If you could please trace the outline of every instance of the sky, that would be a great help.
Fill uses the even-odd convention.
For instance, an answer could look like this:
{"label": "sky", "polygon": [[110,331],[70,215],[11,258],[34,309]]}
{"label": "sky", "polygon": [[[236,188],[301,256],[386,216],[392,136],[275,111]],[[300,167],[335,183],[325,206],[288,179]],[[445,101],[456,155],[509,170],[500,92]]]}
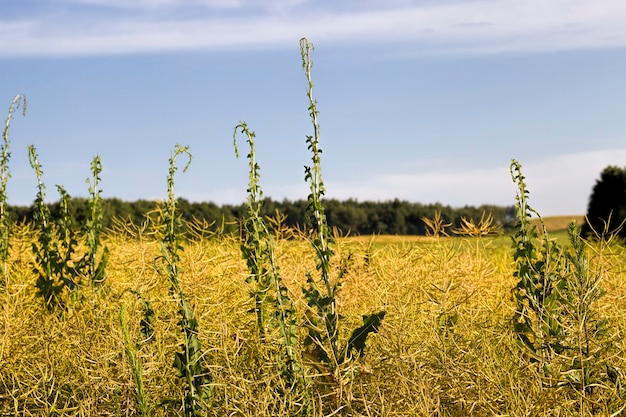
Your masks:
{"label": "sky", "polygon": [[314,131],[308,114],[307,81],[302,66],[299,41],[304,36],[314,45],[312,76],[319,115],[323,178],[329,198],[381,201],[394,199],[454,206],[490,204],[515,205],[516,188],[508,171],[512,158],[522,163],[532,206],[544,216],[585,213],[590,193],[603,168],[609,165],[626,166],[626,3],[621,0],[187,0],[22,0],[0,2],[0,117],[5,117],[15,94],[25,94],[28,104],[26,115],[16,111],[10,123],[10,177],[7,188],[10,204],[31,205],[37,191],[36,176],[28,161],[28,144],[36,147],[49,202],[59,200],[55,185],[60,184],[73,196],[87,197],[91,160],[98,154],[102,161],[102,196],[127,200],[167,198],[168,161],[176,144],[188,145],[193,157],[189,170],[176,172],[176,195],[195,201],[236,204],[245,202],[248,174],[244,136],[237,138],[243,157],[235,158],[232,129],[243,120],[256,135],[256,152],[264,195],[278,200],[307,198],[303,167],[311,163],[305,140]]}

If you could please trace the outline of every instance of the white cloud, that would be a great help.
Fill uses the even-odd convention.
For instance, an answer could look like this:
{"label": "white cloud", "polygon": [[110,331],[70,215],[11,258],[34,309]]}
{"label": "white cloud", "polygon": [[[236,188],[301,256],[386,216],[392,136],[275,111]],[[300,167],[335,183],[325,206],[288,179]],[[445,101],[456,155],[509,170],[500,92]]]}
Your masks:
{"label": "white cloud", "polygon": [[[398,42],[413,43],[411,49],[429,53],[445,52],[477,53],[561,50],[565,49],[617,47],[626,46],[626,3],[619,0],[597,0],[592,2],[580,0],[490,0],[415,4],[407,6],[395,2],[378,9],[360,8],[356,2],[353,11],[335,10],[333,3],[290,0],[275,2],[260,2],[256,0],[198,0],[188,3],[177,0],[141,0],[127,3],[114,0],[105,4],[121,7],[133,7],[146,13],[120,14],[114,17],[109,13],[73,15],[71,6],[52,15],[31,20],[0,22],[0,56],[74,55],[131,53],[264,45],[271,47],[292,46],[303,34],[315,42],[349,43]],[[170,9],[184,10],[184,4],[203,5],[206,15],[195,14],[193,19],[183,19]],[[73,0],[84,5],[103,5],[105,0]],[[167,8],[167,13],[153,13],[161,7]],[[228,13],[219,13],[224,8],[233,10]]]}
{"label": "white cloud", "polygon": [[87,6],[94,6],[110,8],[133,9],[153,9],[168,5],[173,5],[179,3],[179,0],[106,0],[65,0],[66,3]]}
{"label": "white cloud", "polygon": [[[355,198],[361,201],[381,201],[397,199],[426,204],[437,202],[455,207],[471,205],[493,204],[503,206],[514,206],[517,189],[510,175],[509,166],[510,160],[505,160],[501,164],[472,168],[453,168],[461,165],[452,160],[440,165],[446,168],[428,169],[417,172],[373,176],[356,183],[325,177],[327,197],[341,199]],[[593,187],[601,172],[608,165],[625,166],[626,148],[565,154],[554,157],[542,158],[528,162],[520,161],[527,186],[530,191],[530,205],[543,216],[560,215],[580,215],[585,214],[589,197]],[[214,189],[208,192],[198,192],[203,186],[192,182],[178,187],[178,194],[192,201],[210,201],[220,204],[239,204],[245,200],[246,181],[236,185]],[[263,186],[265,196],[278,200],[285,198],[292,200],[306,199],[309,190],[305,183],[277,184],[266,182]],[[420,167],[419,160],[415,165]]]}
{"label": "white cloud", "polygon": [[[450,168],[405,174],[386,175],[372,178],[359,184],[349,184],[339,181],[327,182],[328,196],[340,199],[354,198],[378,201],[396,198],[428,204],[438,202],[451,206],[478,205],[484,204],[515,205],[516,187],[510,176],[508,160],[500,166],[453,171]],[[526,164],[520,160],[530,193],[530,204],[543,215],[585,214],[588,199],[596,180],[603,169],[609,165],[622,166],[626,158],[626,148],[578,153],[566,154],[551,158],[537,160]],[[447,166],[455,166],[453,162]]]}
{"label": "white cloud", "polygon": [[172,8],[183,9],[192,6],[197,6],[205,8],[209,10],[232,9],[236,9],[246,7],[253,7],[258,9],[271,10],[285,10],[311,0],[274,0],[270,1],[262,0],[63,0],[66,4],[73,5],[91,6],[110,9],[133,10],[140,10],[153,11],[166,8],[170,11]]}

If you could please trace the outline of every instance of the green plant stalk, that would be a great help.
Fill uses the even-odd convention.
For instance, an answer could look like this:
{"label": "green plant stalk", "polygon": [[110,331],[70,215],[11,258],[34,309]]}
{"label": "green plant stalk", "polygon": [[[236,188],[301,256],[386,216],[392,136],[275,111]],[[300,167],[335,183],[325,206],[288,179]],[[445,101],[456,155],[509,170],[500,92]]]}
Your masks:
{"label": "green plant stalk", "polygon": [[122,331],[125,352],[128,364],[130,368],[135,388],[135,402],[140,416],[146,417],[150,415],[150,409],[147,396],[144,390],[143,379],[143,375],[141,362],[138,356],[135,344],[131,338],[127,318],[127,311],[126,306],[122,304],[120,308],[119,315],[120,324]]}
{"label": "green plant stalk", "polygon": [[192,417],[199,415],[200,410],[208,399],[209,392],[207,386],[210,381],[208,370],[202,362],[202,349],[200,341],[197,336],[199,326],[198,321],[187,297],[180,285],[178,263],[180,259],[179,252],[183,250],[181,233],[179,231],[181,222],[176,210],[176,200],[174,190],[174,176],[177,169],[176,162],[179,155],[186,154],[189,159],[183,170],[185,173],[191,162],[192,156],[187,147],[183,147],[177,144],[174,152],[169,161],[169,173],[167,178],[168,190],[168,197],[164,204],[160,224],[162,231],[160,258],[164,265],[164,272],[170,281],[171,293],[177,298],[181,318],[180,325],[184,334],[183,351],[175,354],[174,365],[179,377],[185,378],[187,386],[184,404],[185,416]]}
{"label": "green plant stalk", "polygon": [[574,313],[574,320],[577,328],[580,330],[576,336],[576,344],[578,348],[580,379],[580,415],[584,417],[585,411],[585,397],[588,392],[590,399],[592,399],[594,387],[588,377],[589,371],[587,367],[592,358],[590,358],[590,338],[588,325],[594,314],[591,308],[591,304],[600,297],[600,293],[597,280],[590,281],[588,260],[585,253],[584,244],[581,240],[580,232],[573,221],[568,228],[568,234],[573,251],[567,255],[574,270],[573,277],[573,285],[569,286],[568,295],[573,299]]}
{"label": "green plant stalk", "polygon": [[[268,324],[278,327],[283,353],[281,362],[282,374],[289,386],[298,386],[303,394],[306,394],[306,386],[303,371],[296,350],[298,334],[295,310],[280,276],[279,269],[275,259],[274,242],[265,222],[260,213],[262,202],[262,191],[259,185],[259,166],[256,162],[255,155],[254,133],[249,130],[246,123],[242,122],[235,127],[233,137],[236,156],[239,156],[236,140],[238,129],[245,135],[250,149],[248,156],[250,170],[249,175],[250,180],[248,188],[247,215],[243,223],[243,241],[240,247],[243,257],[246,261],[250,274],[248,282],[255,285],[252,294],[255,301],[255,309],[260,336],[263,336],[268,306],[273,299],[273,320]],[[273,297],[268,296],[268,292],[273,289]]]}
{"label": "green plant stalk", "polygon": [[103,217],[102,208],[101,190],[99,184],[101,180],[100,175],[102,171],[101,157],[97,156],[93,158],[91,165],[92,180],[86,179],[89,186],[89,196],[88,200],[89,216],[86,221],[83,228],[86,236],[87,252],[85,255],[85,269],[92,285],[100,285],[106,280],[106,267],[108,260],[108,247],[103,247],[99,263],[96,259],[101,246],[102,221]]}
{"label": "green plant stalk", "polygon": [[259,171],[260,167],[256,162],[254,144],[255,132],[250,132],[246,124],[242,122],[235,127],[233,137],[236,156],[238,157],[238,149],[236,143],[236,138],[239,128],[244,135],[245,133],[250,149],[248,156],[250,170],[249,177],[249,183],[247,191],[247,215],[242,224],[243,241],[240,246],[243,257],[246,261],[250,274],[247,282],[253,287],[251,293],[255,303],[254,310],[257,322],[257,327],[260,337],[265,334],[268,317],[267,306],[268,292],[271,286],[270,273],[266,265],[266,254],[269,249],[268,234],[260,213],[262,202],[262,192],[258,184],[260,176]]}
{"label": "green plant stalk", "polygon": [[313,84],[311,76],[312,63],[311,53],[314,48],[305,37],[300,42],[303,69],[304,69],[308,84],[307,96],[309,101],[309,112],[314,132],[313,136],[307,136],[307,145],[312,154],[312,166],[305,167],[305,180],[309,181],[310,186],[309,203],[308,207],[311,224],[315,233],[316,240],[313,241],[318,259],[318,268],[328,293],[332,292],[330,276],[330,259],[332,252],[329,248],[330,230],[327,224],[324,207],[321,199],[325,194],[325,190],[321,172],[321,155],[322,151],[319,146],[320,131],[318,118],[317,103],[313,96]]}
{"label": "green plant stalk", "polygon": [[73,291],[77,291],[80,284],[80,278],[75,268],[69,267],[76,249],[78,242],[74,230],[69,205],[71,197],[61,185],[56,186],[60,196],[60,217],[58,221],[57,232],[58,236],[57,238],[60,251],[59,263],[57,269],[60,277],[64,285]]}
{"label": "green plant stalk", "polygon": [[63,282],[59,282],[58,277],[59,266],[62,262],[61,257],[56,247],[55,230],[52,223],[50,211],[48,207],[45,203],[45,186],[42,180],[43,171],[37,157],[36,151],[33,145],[28,146],[30,166],[35,170],[38,186],[38,190],[34,204],[33,218],[35,227],[37,230],[37,242],[33,242],[32,247],[33,254],[35,255],[35,265],[33,269],[37,277],[36,286],[38,289],[38,293],[44,300],[45,305],[50,309],[61,304],[60,297],[63,290]]}
{"label": "green plant stalk", "polygon": [[305,166],[305,181],[309,182],[310,192],[308,197],[307,212],[309,239],[315,254],[316,268],[320,275],[322,285],[318,285],[311,273],[307,271],[307,287],[302,289],[310,309],[306,322],[307,334],[304,343],[308,350],[309,356],[313,358],[315,367],[323,374],[328,372],[336,382],[336,395],[338,400],[342,397],[343,381],[339,366],[346,361],[363,355],[366,339],[369,334],[377,332],[386,313],[385,311],[363,316],[363,325],[354,330],[345,345],[341,349],[339,343],[339,315],[337,310],[336,299],[343,275],[347,272],[347,260],[343,260],[335,283],[331,279],[331,259],[334,253],[332,247],[335,243],[328,225],[322,200],[325,190],[321,172],[321,149],[319,145],[320,130],[318,118],[317,103],[313,96],[313,84],[311,76],[312,61],[311,54],[313,47],[305,37],[300,42],[302,64],[308,83],[307,97],[309,102],[309,113],[313,127],[313,135],[306,138],[307,147],[311,152],[312,166]]}
{"label": "green plant stalk", "polygon": [[280,278],[279,270],[276,264],[274,250],[272,249],[268,251],[268,261],[272,272],[275,298],[275,312],[274,314],[275,322],[278,327],[284,354],[281,362],[282,370],[282,374],[290,386],[297,385],[304,396],[305,394],[304,408],[308,408],[310,404],[310,400],[307,395],[308,391],[304,373],[301,362],[296,350],[297,346],[299,328],[296,317],[296,310],[288,295],[287,289]]}
{"label": "green plant stalk", "polygon": [[579,415],[585,415],[586,408],[585,403],[590,406],[592,415],[596,414],[596,403],[593,398],[595,390],[604,385],[608,381],[601,381],[604,369],[611,366],[607,361],[604,356],[611,347],[606,338],[609,323],[607,319],[600,318],[595,305],[606,293],[601,287],[601,275],[591,272],[585,242],[580,236],[581,230],[574,221],[569,224],[568,233],[571,249],[566,255],[569,266],[568,284],[566,298],[568,302],[566,313],[571,321],[569,326],[574,334],[573,344],[578,354],[576,359],[571,361],[566,376],[571,376],[573,371],[577,378],[570,378],[570,382],[578,392],[580,396],[580,406]]}
{"label": "green plant stalk", "polygon": [[[319,288],[311,274],[307,274],[307,281],[309,288],[304,290],[309,306],[317,310],[317,317],[310,322],[309,333],[305,343],[313,346],[317,356],[334,369],[338,366],[341,354],[338,344],[338,313],[336,307],[336,296],[338,285],[331,282],[330,271],[333,252],[331,248],[332,240],[322,201],[325,191],[321,173],[321,150],[319,146],[320,131],[318,117],[317,104],[313,96],[313,84],[311,76],[312,61],[311,54],[313,47],[306,38],[301,38],[300,43],[302,63],[308,83],[307,95],[309,103],[309,113],[313,127],[313,135],[306,138],[307,145],[312,154],[312,166],[305,166],[305,181],[309,182],[310,188],[310,193],[308,197],[307,212],[312,234],[310,240],[316,256],[316,268],[320,274],[321,279],[326,294],[322,295]],[[325,352],[324,339],[328,342],[330,352]]]}
{"label": "green plant stalk", "polygon": [[[517,306],[514,316],[514,328],[522,344],[531,351],[533,361],[541,362],[545,368],[549,366],[554,353],[560,353],[564,348],[561,343],[565,330],[559,320],[566,282],[562,272],[563,264],[560,246],[555,242],[550,240],[541,216],[528,204],[529,191],[526,186],[519,162],[513,160],[510,168],[513,181],[517,184],[518,192],[516,197],[518,223],[512,241],[516,266],[515,276],[519,281],[513,291]],[[543,236],[539,244],[535,246],[539,238],[535,227],[530,226],[531,213],[537,215],[543,227]]]}
{"label": "green plant stalk", "polygon": [[11,230],[11,221],[8,211],[8,197],[6,189],[8,180],[10,177],[9,166],[10,154],[9,150],[10,144],[9,137],[10,123],[13,115],[21,106],[25,117],[27,106],[26,97],[20,94],[15,96],[9,108],[5,123],[3,134],[3,142],[0,148],[0,260],[2,263],[2,273],[5,283],[8,283],[7,268],[7,262],[9,257]]}

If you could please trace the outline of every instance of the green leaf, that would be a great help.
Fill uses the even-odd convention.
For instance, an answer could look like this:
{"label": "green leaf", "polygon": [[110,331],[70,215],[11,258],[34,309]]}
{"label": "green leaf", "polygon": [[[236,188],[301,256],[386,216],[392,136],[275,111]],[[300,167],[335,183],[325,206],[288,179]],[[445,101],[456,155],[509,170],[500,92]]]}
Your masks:
{"label": "green leaf", "polygon": [[382,321],[386,315],[386,311],[381,311],[377,313],[363,316],[363,325],[354,330],[349,338],[346,350],[346,356],[351,358],[353,350],[356,350],[358,358],[362,356],[364,351],[367,337],[370,333],[378,333]]}

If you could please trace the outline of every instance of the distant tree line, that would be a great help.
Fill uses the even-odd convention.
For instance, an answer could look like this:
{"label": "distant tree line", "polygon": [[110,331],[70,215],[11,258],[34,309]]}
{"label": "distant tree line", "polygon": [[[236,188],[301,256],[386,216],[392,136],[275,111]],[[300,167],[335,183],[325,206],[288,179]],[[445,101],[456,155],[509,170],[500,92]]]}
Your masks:
{"label": "distant tree line", "polygon": [[[505,207],[492,205],[470,206],[455,208],[439,204],[424,204],[395,200],[381,202],[327,199],[324,203],[329,225],[337,228],[344,234],[360,235],[373,234],[424,235],[428,230],[422,218],[432,219],[437,211],[451,228],[461,226],[461,218],[472,219],[477,222],[485,215],[491,214],[495,224],[505,230],[515,225],[515,206]],[[245,205],[219,205],[209,202],[192,202],[180,197],[177,207],[183,220],[190,222],[195,220],[207,223],[210,231],[222,231],[226,233],[235,233],[239,231],[238,221],[245,213]],[[103,199],[103,226],[110,229],[114,224],[114,218],[129,220],[140,225],[157,207],[157,201],[139,200],[130,202],[115,198]],[[284,217],[284,226],[303,228],[305,222],[306,200],[289,200],[275,201],[267,198],[263,200],[262,211],[263,216],[274,217],[278,213]],[[83,198],[73,198],[70,202],[70,211],[76,224],[83,224],[88,211],[87,200]],[[17,222],[31,222],[33,214],[33,207],[11,206],[9,210],[12,219]],[[53,216],[59,216],[59,203],[51,203],[50,208]]]}

